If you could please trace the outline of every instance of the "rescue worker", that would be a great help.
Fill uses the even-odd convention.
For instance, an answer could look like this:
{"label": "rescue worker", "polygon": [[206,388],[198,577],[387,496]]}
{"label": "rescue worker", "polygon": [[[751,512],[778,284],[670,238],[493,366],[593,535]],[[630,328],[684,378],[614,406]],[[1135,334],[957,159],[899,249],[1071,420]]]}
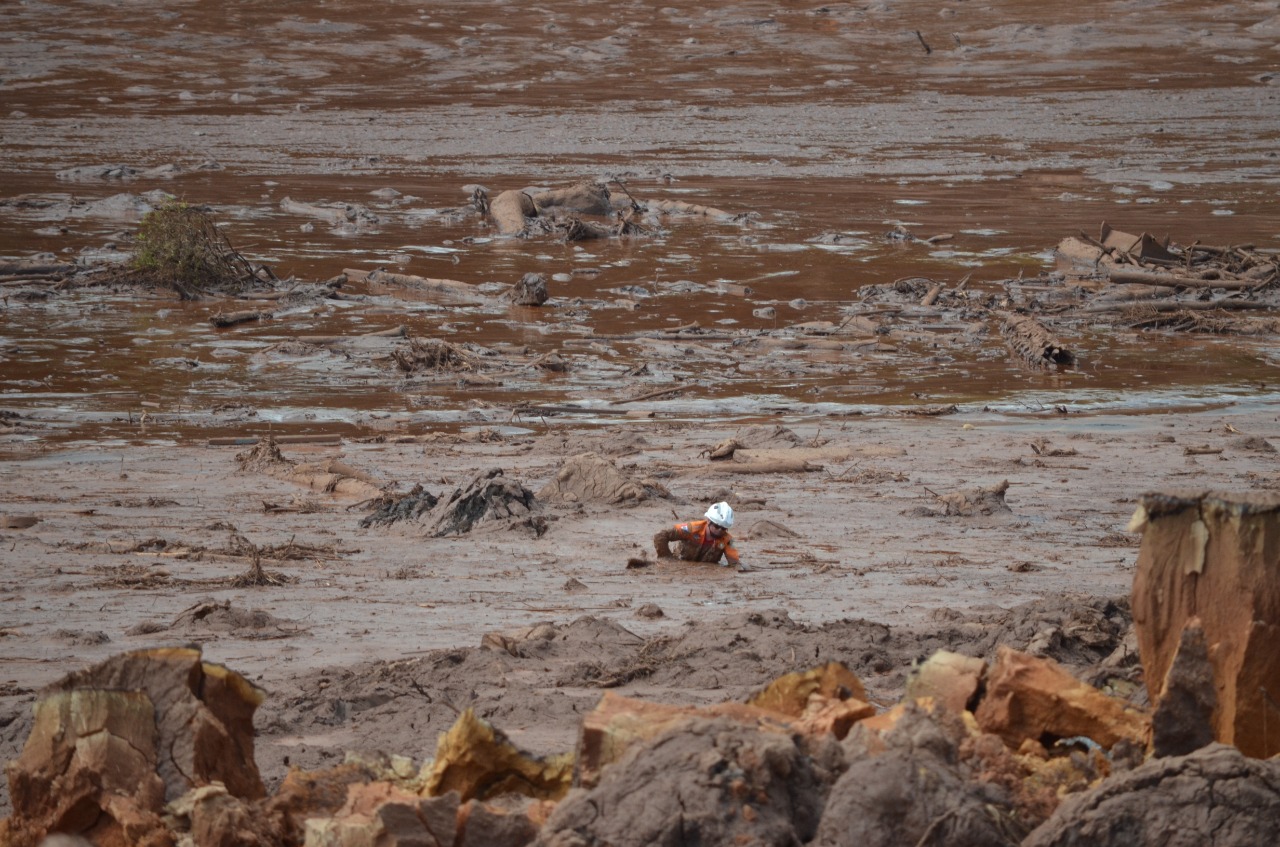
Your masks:
{"label": "rescue worker", "polygon": [[733,509],[725,502],[718,502],[709,507],[703,520],[678,523],[671,528],[660,531],[652,538],[658,558],[674,558],[670,548],[672,541],[680,544],[678,558],[689,561],[720,563],[722,556],[725,560],[722,566],[736,566],[741,573],[751,569],[742,562],[733,544],[732,536],[728,531],[734,521]]}

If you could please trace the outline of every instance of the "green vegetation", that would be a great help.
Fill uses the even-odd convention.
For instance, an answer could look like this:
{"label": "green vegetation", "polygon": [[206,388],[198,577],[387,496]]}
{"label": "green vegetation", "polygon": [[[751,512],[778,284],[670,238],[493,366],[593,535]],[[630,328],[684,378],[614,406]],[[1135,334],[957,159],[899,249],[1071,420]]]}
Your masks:
{"label": "green vegetation", "polygon": [[139,226],[132,269],[154,284],[175,290],[185,299],[194,299],[203,294],[226,294],[244,290],[259,282],[254,267],[234,249],[208,213],[199,208],[178,200],[172,200],[145,215]]}

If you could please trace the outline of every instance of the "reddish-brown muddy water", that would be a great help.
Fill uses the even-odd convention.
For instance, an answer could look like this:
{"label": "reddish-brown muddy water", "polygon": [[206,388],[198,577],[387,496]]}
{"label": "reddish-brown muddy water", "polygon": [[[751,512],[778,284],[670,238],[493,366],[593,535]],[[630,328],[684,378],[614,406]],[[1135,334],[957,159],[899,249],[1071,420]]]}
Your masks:
{"label": "reddish-brown muddy water", "polygon": [[[691,323],[724,336],[894,312],[861,292],[921,277],[996,304],[1038,297],[1060,238],[1109,224],[1179,242],[1280,248],[1280,3],[1118,2],[1064,6],[1027,2],[709,3],[689,8],[620,2],[475,3],[10,2],[0,8],[0,258],[124,259],[141,216],[169,195],[210,208],[237,249],[301,284],[372,268],[465,281],[491,297],[468,306],[352,282],[349,296],[279,307],[270,321],[214,330],[207,318],[242,305],[98,287],[0,303],[0,410],[22,422],[0,433],[3,510],[41,523],[0,531],[3,754],[19,749],[34,687],[109,653],[179,638],[165,626],[203,597],[268,610],[283,622],[275,635],[181,632],[277,692],[260,747],[270,777],[355,745],[426,755],[442,717],[415,735],[394,712],[327,725],[297,720],[279,703],[324,703],[314,669],[476,643],[484,631],[591,613],[649,635],[723,611],[784,608],[798,620],[922,621],[934,610],[1003,606],[1068,591],[1115,597],[1126,592],[1135,551],[1123,530],[1137,493],[1159,486],[1268,487],[1276,458],[1231,439],[1275,437],[1277,337],[1137,331],[1077,318],[1057,328],[1079,362],[1056,373],[1019,368],[987,319],[957,308],[927,315],[867,349],[749,350],[635,336]],[[492,465],[538,489],[568,455],[591,448],[665,481],[675,498],[623,510],[589,502],[563,511],[537,541],[506,532],[461,539],[358,528],[352,502],[279,478],[240,474],[230,450],[205,449],[207,436],[341,432],[344,445],[285,448],[294,460],[348,459],[382,481],[446,491]],[[731,220],[671,216],[653,236],[564,243],[554,237],[504,238],[468,205],[470,183],[500,191],[585,178],[620,181],[640,200],[676,199],[726,210]],[[756,574],[621,569],[658,525],[697,513],[724,486],[744,495],[743,534],[764,518],[796,527],[803,541],[745,539]],[[488,382],[402,376],[379,346],[280,355],[300,335],[357,335],[403,325],[410,335],[474,343],[526,362],[557,352],[567,371],[516,368]],[[826,474],[740,479],[706,470],[703,450],[761,420],[793,427],[800,446],[825,449]],[[275,564],[301,579],[290,587],[245,591],[208,583],[243,566],[224,539],[229,530],[259,545],[313,544],[327,552]],[[576,716],[542,722],[535,695],[477,676],[482,701],[533,703],[503,727],[538,750],[564,749]],[[1011,478],[1011,514],[973,523],[930,516],[934,493],[994,483]],[[547,275],[552,300],[540,309],[507,306],[496,296],[528,271]],[[340,225],[298,212],[285,202],[353,207]],[[598,413],[544,418],[515,411],[525,404],[578,405]],[[719,681],[657,696],[710,701],[727,695]],[[495,429],[506,441],[394,442]],[[958,417],[915,419],[896,412],[959,403]],[[625,406],[612,401],[675,386],[683,392]],[[657,602],[668,617],[637,621],[631,607]],[[936,245],[886,237],[899,226],[919,238],[952,234]],[[868,686],[889,697],[902,669]],[[565,597],[568,577],[589,585],[589,594]],[[620,418],[620,408],[657,413],[657,420]]]}
{"label": "reddish-brown muddy water", "polygon": [[[1274,244],[1280,228],[1276,199],[1280,107],[1274,75],[1278,21],[1274,4],[1122,3],[1045,13],[1040,3],[873,4],[866,7],[727,3],[687,10],[636,4],[379,4],[152,4],[127,9],[73,2],[8,4],[6,20],[0,254],[97,252],[166,193],[213,207],[235,246],[284,275],[321,280],[353,266],[508,285],[526,271],[573,275],[551,289],[562,302],[639,300],[638,309],[596,309],[589,328],[601,334],[699,321],[704,327],[765,328],[802,321],[841,320],[860,286],[910,277],[983,285],[1048,269],[1056,240],[1103,222],[1188,242]],[[369,412],[415,412],[414,398],[366,375],[246,366],[247,354],[289,336],[384,329],[367,310],[324,309],[229,333],[204,328],[210,306],[89,300],[6,310],[4,388],[12,408],[113,413],[142,398],[171,415],[234,400],[287,423],[311,415],[351,424]],[[699,379],[704,404],[686,413],[735,414],[782,406],[816,413],[916,402],[999,402],[1008,408],[1149,406],[1164,408],[1273,396],[1267,345],[1173,342],[1081,327],[1072,341],[1081,365],[1052,377],[1022,374],[1002,355],[921,345],[833,364],[824,374],[791,380],[724,372],[698,361],[677,378]],[[494,190],[580,178],[622,176],[637,197],[686,199],[747,216],[737,223],[675,222],[659,237],[574,245],[495,238],[465,206],[464,184],[482,182]],[[516,341],[539,353],[588,330],[567,308],[539,314],[387,302],[385,324],[460,341]],[[436,390],[419,422],[438,423],[475,400],[501,404],[589,397],[617,375],[586,368],[578,377],[508,382],[500,392]],[[361,204],[368,213],[339,227],[282,211],[281,200]],[[898,224],[919,236],[954,234],[939,246],[891,243],[883,235]],[[723,292],[724,282],[750,286],[748,298]]]}

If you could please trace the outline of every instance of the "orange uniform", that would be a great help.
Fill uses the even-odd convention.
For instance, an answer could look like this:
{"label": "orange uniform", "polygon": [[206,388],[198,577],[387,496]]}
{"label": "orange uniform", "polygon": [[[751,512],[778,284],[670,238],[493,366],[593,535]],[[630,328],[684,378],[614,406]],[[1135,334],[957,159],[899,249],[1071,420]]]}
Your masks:
{"label": "orange uniform", "polygon": [[661,558],[671,557],[670,544],[675,541],[680,543],[679,558],[690,561],[719,563],[722,555],[729,565],[740,565],[739,555],[732,542],[732,535],[726,531],[716,538],[710,534],[708,520],[697,520],[675,524],[672,528],[658,532],[653,539],[657,555]]}

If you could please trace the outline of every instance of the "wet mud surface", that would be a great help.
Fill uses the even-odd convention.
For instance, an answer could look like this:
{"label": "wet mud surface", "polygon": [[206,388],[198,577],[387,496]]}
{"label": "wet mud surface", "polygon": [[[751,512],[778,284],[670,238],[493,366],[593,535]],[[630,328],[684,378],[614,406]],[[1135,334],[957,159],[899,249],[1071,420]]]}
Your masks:
{"label": "wet mud surface", "polygon": [[[171,196],[209,208],[234,246],[284,279],[267,319],[215,329],[209,317],[262,305],[113,286],[71,287],[4,276],[0,312],[0,752],[9,759],[23,744],[33,691],[81,665],[129,648],[191,641],[274,692],[260,716],[259,760],[269,778],[355,748],[427,756],[454,710],[472,705],[535,751],[563,750],[603,684],[677,703],[737,698],[779,672],[840,657],[890,703],[911,660],[942,646],[982,656],[998,639],[1088,668],[1120,644],[1137,537],[1123,531],[1139,493],[1168,488],[1267,489],[1275,484],[1275,331],[1168,331],[1078,315],[1050,326],[1077,356],[1073,367],[1028,370],[1003,345],[993,311],[1049,302],[1059,240],[1109,224],[1182,244],[1251,245],[1268,256],[1280,245],[1280,3],[1117,2],[1052,11],[1030,2],[800,6],[720,2],[689,10],[613,3],[309,4],[15,2],[0,11],[0,258],[83,264],[126,261],[141,217]],[[458,537],[426,538],[421,526],[360,527],[375,493],[450,492],[490,467],[538,492],[570,457],[590,450],[666,492],[636,503],[544,503],[538,523],[499,524]],[[469,204],[470,188],[559,187],[583,178],[607,181],[613,194],[713,207],[726,215],[654,214],[645,236],[580,241],[505,238]],[[626,570],[656,529],[730,496],[740,513],[740,546],[755,573],[681,564]],[[756,460],[803,459],[813,471],[732,473],[705,454],[729,437],[755,442]],[[264,434],[340,437],[340,443],[281,445],[300,473],[236,461]],[[407,339],[440,339],[461,352],[454,368],[404,368]],[[1007,482],[1007,512],[950,514],[947,496]],[[374,270],[466,283],[466,298],[363,278]],[[545,275],[551,300],[539,308],[514,306],[502,295],[527,272]],[[478,648],[486,632],[526,632],[544,622],[552,635],[513,653]],[[234,587],[255,559],[284,584]],[[920,293],[940,283],[952,299],[922,307]],[[1090,651],[1068,654],[1084,632],[1101,633]],[[338,297],[318,284],[348,272]]]}

